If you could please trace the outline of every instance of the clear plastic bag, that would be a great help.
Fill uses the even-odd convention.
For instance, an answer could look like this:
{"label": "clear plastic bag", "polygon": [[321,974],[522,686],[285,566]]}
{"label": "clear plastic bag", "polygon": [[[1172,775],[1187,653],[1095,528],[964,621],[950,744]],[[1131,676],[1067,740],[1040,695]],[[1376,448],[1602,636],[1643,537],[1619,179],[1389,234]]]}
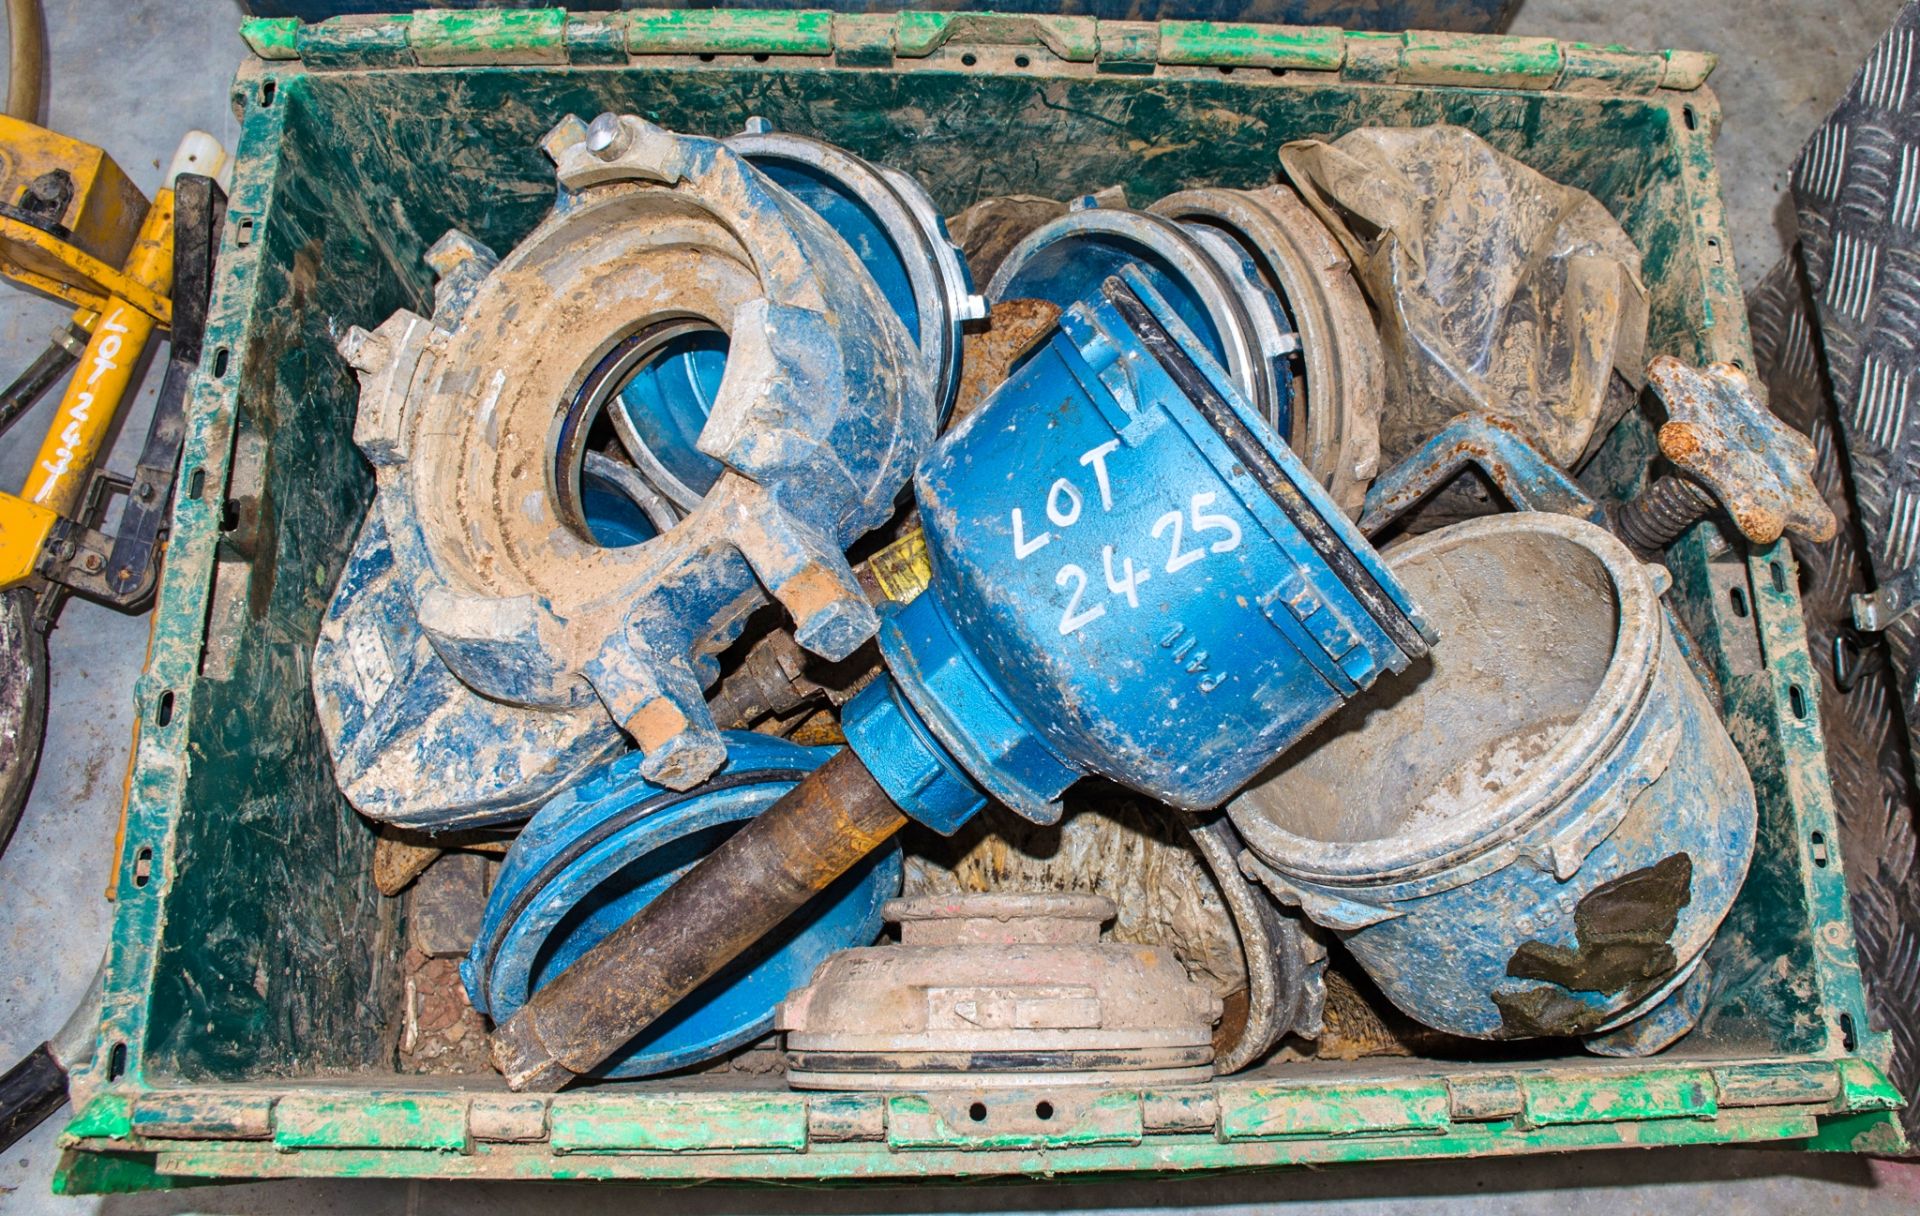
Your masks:
{"label": "clear plastic bag", "polygon": [[[1595,450],[1644,384],[1647,307],[1640,252],[1608,210],[1583,190],[1556,183],[1461,128],[1443,125],[1420,128],[1362,128],[1329,143],[1298,140],[1279,153],[1288,178],[1342,243],[1374,308],[1387,358],[1387,396],[1381,422],[1382,467],[1390,467],[1462,412],[1486,413],[1513,427],[1553,462],[1575,469]],[[1480,510],[1456,493],[1427,524]]]}

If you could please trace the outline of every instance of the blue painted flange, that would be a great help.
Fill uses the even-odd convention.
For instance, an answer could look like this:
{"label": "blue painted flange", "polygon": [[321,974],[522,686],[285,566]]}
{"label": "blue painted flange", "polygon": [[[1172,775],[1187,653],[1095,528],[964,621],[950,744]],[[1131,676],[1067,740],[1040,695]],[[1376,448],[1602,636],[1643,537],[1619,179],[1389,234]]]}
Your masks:
{"label": "blue painted flange", "polygon": [[[921,351],[943,419],[951,408],[960,383],[961,322],[984,315],[984,306],[973,293],[969,272],[931,200],[916,180],[870,164],[833,144],[774,130],[755,118],[744,133],[726,141],[756,169],[817,216],[850,247]],[[617,395],[636,439],[659,464],[660,490],[689,510],[719,476],[720,463],[696,448],[724,374],[728,341],[715,329],[679,336],[649,356]]]}
{"label": "blue painted flange", "polygon": [[[650,784],[639,776],[640,755],[632,752],[603,765],[544,806],[517,839],[494,885],[480,932],[460,970],[473,1006],[499,1023],[512,1015],[530,995],[666,889],[680,874],[833,754],[833,748],[808,748],[761,734],[729,732],[727,764],[705,785],[681,794]],[[892,843],[868,857],[740,960],[736,960],[612,1058],[595,1075],[634,1079],[697,1064],[772,1032],[774,1008],[792,989],[806,984],[816,966],[838,950],[870,944],[881,928],[880,906],[901,889],[901,851]]]}
{"label": "blue painted flange", "polygon": [[1284,338],[1292,336],[1293,322],[1244,249],[1213,229],[1146,212],[1084,206],[1028,235],[1001,263],[986,293],[991,302],[1037,298],[1067,308],[1096,294],[1105,279],[1125,269],[1141,277],[1168,304],[1210,357],[1219,362],[1258,416],[1283,437],[1292,431],[1291,381]]}
{"label": "blue painted flange", "polygon": [[1037,823],[1058,820],[1062,791],[1082,776],[1097,773],[1180,808],[1216,806],[1349,698],[1424,653],[1430,639],[1417,607],[1304,466],[1258,418],[1147,273],[1128,267],[1062,314],[1059,330],[984,404],[938,442],[914,479],[932,569],[931,587],[909,604],[888,609],[879,636],[890,679],[869,685],[842,713],[849,744],[898,806],[921,822],[950,833],[990,795]]}

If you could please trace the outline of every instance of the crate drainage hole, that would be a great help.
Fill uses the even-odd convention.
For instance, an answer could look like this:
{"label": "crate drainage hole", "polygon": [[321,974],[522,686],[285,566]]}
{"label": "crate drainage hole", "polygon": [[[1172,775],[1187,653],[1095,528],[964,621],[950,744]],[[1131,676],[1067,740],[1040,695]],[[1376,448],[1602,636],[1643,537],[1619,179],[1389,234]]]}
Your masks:
{"label": "crate drainage hole", "polygon": [[240,219],[236,227],[236,247],[244,248],[250,245],[252,241],[255,223],[254,218],[249,217]]}
{"label": "crate drainage hole", "polygon": [[970,52],[962,55],[961,60],[963,66],[971,67],[976,65],[978,60],[976,55]]}
{"label": "crate drainage hole", "polygon": [[125,1042],[116,1042],[109,1051],[107,1077],[108,1082],[116,1081],[124,1075],[126,1066],[127,1054],[127,1048]]}
{"label": "crate drainage hole", "polygon": [[165,727],[169,725],[173,717],[174,701],[174,693],[170,690],[162,692],[157,701],[155,713],[155,719],[158,726]]}
{"label": "crate drainage hole", "polygon": [[968,1111],[970,1119],[975,1122],[984,1122],[987,1117],[987,1109],[984,1103],[976,1101],[969,1106]]}
{"label": "crate drainage hole", "polygon": [[1014,61],[1017,68],[1028,68],[1031,64],[1031,60],[1029,56],[1022,54],[1016,56]]}
{"label": "crate drainage hole", "polygon": [[196,499],[200,497],[204,487],[205,476],[203,468],[194,468],[190,474],[187,481],[189,498]]}
{"label": "crate drainage hole", "polygon": [[1801,687],[1796,684],[1789,687],[1789,696],[1790,706],[1795,717],[1804,720],[1807,715],[1807,705],[1805,695]]}
{"label": "crate drainage hole", "polygon": [[1826,868],[1829,860],[1826,839],[1823,832],[1815,831],[1810,834],[1811,851],[1813,862],[1817,868]]}
{"label": "crate drainage hole", "polygon": [[1048,1121],[1052,1119],[1054,1114],[1054,1109],[1048,1101],[1041,1101],[1036,1104],[1034,1111],[1037,1118],[1043,1121]]}
{"label": "crate drainage hole", "polygon": [[230,351],[223,347],[215,351],[212,374],[217,379],[224,378],[227,372],[230,360]]}
{"label": "crate drainage hole", "polygon": [[136,888],[144,888],[150,880],[153,850],[149,845],[141,848],[136,855],[133,871],[133,883]]}
{"label": "crate drainage hole", "polygon": [[1683,124],[1688,131],[1697,130],[1698,121],[1695,109],[1690,105],[1685,105],[1682,109]]}
{"label": "crate drainage hole", "polygon": [[1775,591],[1784,594],[1788,589],[1786,576],[1783,565],[1779,561],[1770,562],[1770,574]]}
{"label": "crate drainage hole", "polygon": [[262,107],[269,107],[273,105],[277,89],[277,82],[270,79],[262,83],[260,95]]}
{"label": "crate drainage hole", "polygon": [[1732,587],[1729,591],[1732,608],[1737,617],[1744,618],[1749,616],[1749,608],[1745,591],[1738,587]]}
{"label": "crate drainage hole", "polygon": [[1838,1019],[1841,1032],[1843,1049],[1850,1053],[1856,1049],[1857,1041],[1853,1019],[1849,1013],[1843,1011],[1839,1014]]}

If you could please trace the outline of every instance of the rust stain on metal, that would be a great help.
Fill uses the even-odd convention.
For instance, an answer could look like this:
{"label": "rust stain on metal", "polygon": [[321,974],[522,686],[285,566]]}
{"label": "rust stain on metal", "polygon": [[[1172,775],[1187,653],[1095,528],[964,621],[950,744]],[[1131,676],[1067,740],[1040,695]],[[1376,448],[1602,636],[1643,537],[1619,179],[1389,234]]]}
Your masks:
{"label": "rust stain on metal", "polygon": [[643,751],[650,751],[681,733],[687,726],[687,719],[679,707],[672,701],[663,697],[657,697],[645,703],[623,726]]}
{"label": "rust stain on metal", "polygon": [[554,1090],[598,1065],[900,829],[907,821],[855,755],[844,750],[794,787],[538,992],[496,1032],[492,1058],[513,1089]]}
{"label": "rust stain on metal", "polygon": [[846,741],[836,716],[829,710],[821,708],[809,714],[787,732],[785,737],[804,746],[832,746],[843,745]]}
{"label": "rust stain on metal", "polygon": [[1704,493],[1721,503],[1744,535],[1757,543],[1770,543],[1788,531],[1819,544],[1833,538],[1838,522],[1819,493],[1813,474],[1817,454],[1809,439],[1780,421],[1767,407],[1746,372],[1732,363],[1716,362],[1699,371],[1666,354],[1649,362],[1647,377],[1670,415],[1656,435],[1661,453]]}
{"label": "rust stain on metal", "polygon": [[1051,333],[1062,310],[1057,305],[1043,300],[1018,299],[1001,301],[992,306],[985,329],[967,333],[963,349],[962,376],[948,425],[958,422],[974,410],[1004,382],[1012,366]]}
{"label": "rust stain on metal", "polygon": [[1693,458],[1701,452],[1703,443],[1696,427],[1686,423],[1668,422],[1661,427],[1658,434],[1658,441],[1662,454],[1675,461],[1683,461]]}
{"label": "rust stain on metal", "polygon": [[404,891],[442,852],[438,846],[413,841],[392,833],[383,832],[376,841],[373,859],[373,878],[376,889],[384,896],[393,897]]}

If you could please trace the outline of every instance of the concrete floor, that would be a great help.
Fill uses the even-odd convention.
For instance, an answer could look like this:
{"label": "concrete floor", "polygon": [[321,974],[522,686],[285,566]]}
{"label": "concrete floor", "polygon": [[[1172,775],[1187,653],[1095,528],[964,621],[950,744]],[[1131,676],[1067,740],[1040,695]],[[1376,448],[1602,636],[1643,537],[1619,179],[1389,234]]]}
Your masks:
{"label": "concrete floor", "polygon": [[[1328,1213],[1453,1212],[1679,1213],[1704,1211],[1910,1213],[1920,1209],[1920,1166],[1743,1149],[1614,1152],[1512,1161],[1423,1163],[1171,1182],[857,1191],[699,1191],[363,1182],[257,1185],[94,1200],[57,1200],[47,1193],[62,1113],[0,1158],[0,1213],[15,1214],[147,1213],[530,1212],[563,1205],[579,1213],[638,1209],[705,1214],[1060,1211],[1243,1213],[1285,1200]],[[132,685],[144,651],[146,622],[75,601],[52,636],[52,700],[46,751],[25,821],[0,863],[0,1061],[11,1061],[54,1032],[83,991],[109,933],[111,910],[103,895],[127,757]],[[1801,0],[1769,6],[1736,0],[1525,0],[1512,31],[1640,47],[1703,47],[1722,56],[1712,81],[1726,112],[1718,152],[1743,282],[1752,285],[1785,248],[1792,213],[1781,203],[1786,174],[1802,140],[1838,97],[1898,6],[1895,0]],[[48,122],[57,129],[104,146],[150,192],[179,132],[196,125],[233,142],[225,85],[243,49],[232,31],[240,16],[230,0],[46,0],[54,52]],[[17,369],[36,353],[64,310],[15,290],[0,290],[0,369]],[[17,485],[45,423],[45,409],[23,422],[0,457],[0,484]],[[130,468],[159,376],[153,375],[116,448],[115,467]]]}

